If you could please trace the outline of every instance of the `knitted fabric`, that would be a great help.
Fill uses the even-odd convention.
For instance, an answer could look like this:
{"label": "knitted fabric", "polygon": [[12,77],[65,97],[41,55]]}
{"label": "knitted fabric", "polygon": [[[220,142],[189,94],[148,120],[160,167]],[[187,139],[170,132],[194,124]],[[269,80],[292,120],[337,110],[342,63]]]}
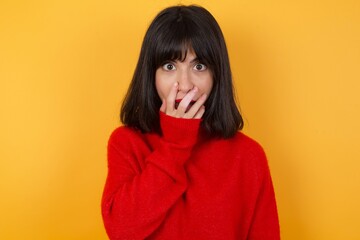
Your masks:
{"label": "knitted fabric", "polygon": [[143,133],[128,127],[119,127],[111,135],[108,144],[108,174],[102,198],[102,212],[105,228],[110,239],[158,239],[175,240],[180,239],[193,240],[209,240],[213,239],[236,240],[248,239],[261,240],[280,240],[278,217],[274,192],[267,160],[262,147],[256,142],[244,134],[240,132],[230,139],[214,138],[206,138],[200,127],[201,120],[191,119],[178,119],[160,113],[161,136],[154,133]]}

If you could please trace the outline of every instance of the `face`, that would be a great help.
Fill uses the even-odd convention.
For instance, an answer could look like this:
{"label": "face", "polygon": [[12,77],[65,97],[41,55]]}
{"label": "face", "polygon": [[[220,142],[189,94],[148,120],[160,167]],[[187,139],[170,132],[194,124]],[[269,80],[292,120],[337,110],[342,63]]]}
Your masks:
{"label": "face", "polygon": [[178,83],[178,91],[176,96],[175,107],[177,107],[177,105],[189,91],[195,87],[199,88],[198,89],[197,94],[192,98],[194,103],[199,97],[205,93],[208,97],[212,89],[213,83],[213,78],[211,70],[203,63],[199,62],[195,54],[192,50],[188,50],[185,61],[169,61],[161,66],[156,70],[155,81],[156,87],[158,94],[161,99],[167,99],[170,91],[176,82]]}

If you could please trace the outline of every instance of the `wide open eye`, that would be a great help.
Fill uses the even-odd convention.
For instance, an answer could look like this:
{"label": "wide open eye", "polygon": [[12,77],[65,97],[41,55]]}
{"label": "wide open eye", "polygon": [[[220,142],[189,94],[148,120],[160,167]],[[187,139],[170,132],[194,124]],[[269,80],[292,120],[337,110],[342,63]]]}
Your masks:
{"label": "wide open eye", "polygon": [[201,63],[197,63],[196,65],[195,63],[194,69],[198,71],[203,71],[207,69],[207,66],[206,65]]}
{"label": "wide open eye", "polygon": [[165,63],[162,67],[163,69],[167,71],[171,71],[176,70],[176,68],[174,64],[172,63]]}

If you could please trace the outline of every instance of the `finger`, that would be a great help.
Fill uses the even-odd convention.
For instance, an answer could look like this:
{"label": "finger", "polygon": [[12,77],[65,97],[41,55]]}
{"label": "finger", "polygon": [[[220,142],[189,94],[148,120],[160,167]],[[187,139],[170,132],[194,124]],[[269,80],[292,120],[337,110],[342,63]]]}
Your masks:
{"label": "finger", "polygon": [[202,105],[197,113],[195,114],[194,119],[201,119],[203,115],[205,112],[205,107],[206,106]]}
{"label": "finger", "polygon": [[184,117],[187,118],[194,118],[194,117],[200,109],[204,104],[207,98],[207,95],[205,94],[203,94],[191,107],[185,115]]}
{"label": "finger", "polygon": [[191,102],[195,96],[198,91],[198,89],[199,88],[195,87],[187,93],[183,98],[179,104],[177,110],[177,116],[181,117],[185,114],[188,107]]}
{"label": "finger", "polygon": [[166,109],[166,100],[164,99],[162,99],[162,104],[160,108],[160,111],[164,113],[165,113]]}
{"label": "finger", "polygon": [[171,89],[168,96],[167,95],[166,104],[165,113],[170,113],[174,111],[175,107],[175,103],[176,97],[178,90],[178,83],[176,82]]}

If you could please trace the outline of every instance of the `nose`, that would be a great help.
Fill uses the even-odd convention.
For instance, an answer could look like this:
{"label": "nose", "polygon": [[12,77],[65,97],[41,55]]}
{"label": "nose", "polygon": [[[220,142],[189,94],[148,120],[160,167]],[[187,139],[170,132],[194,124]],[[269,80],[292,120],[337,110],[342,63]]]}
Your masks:
{"label": "nose", "polygon": [[191,73],[187,70],[182,70],[184,71],[179,71],[178,77],[179,91],[186,93],[192,89],[194,87],[191,78]]}

